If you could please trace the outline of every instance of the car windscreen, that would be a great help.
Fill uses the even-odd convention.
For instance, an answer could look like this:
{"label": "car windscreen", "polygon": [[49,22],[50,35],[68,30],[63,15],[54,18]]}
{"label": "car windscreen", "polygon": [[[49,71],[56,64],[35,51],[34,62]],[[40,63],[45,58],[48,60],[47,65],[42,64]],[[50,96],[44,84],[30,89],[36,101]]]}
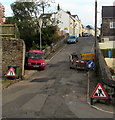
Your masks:
{"label": "car windscreen", "polygon": [[29,53],[28,56],[28,58],[33,59],[44,59],[44,54],[42,53]]}
{"label": "car windscreen", "polygon": [[70,36],[69,39],[75,39],[77,37],[74,36]]}

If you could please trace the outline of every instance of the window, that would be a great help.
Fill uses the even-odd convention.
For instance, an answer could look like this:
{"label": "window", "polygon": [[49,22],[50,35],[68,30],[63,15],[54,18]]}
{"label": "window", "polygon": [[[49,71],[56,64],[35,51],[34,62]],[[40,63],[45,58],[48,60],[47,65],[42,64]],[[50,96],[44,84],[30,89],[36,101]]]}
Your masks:
{"label": "window", "polygon": [[110,22],[110,29],[111,29],[115,28],[115,22]]}

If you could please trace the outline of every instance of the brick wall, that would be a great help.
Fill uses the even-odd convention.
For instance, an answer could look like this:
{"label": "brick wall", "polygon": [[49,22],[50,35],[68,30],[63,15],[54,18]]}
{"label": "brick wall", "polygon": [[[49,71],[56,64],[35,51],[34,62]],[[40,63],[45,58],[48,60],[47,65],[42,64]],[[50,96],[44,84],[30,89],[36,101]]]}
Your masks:
{"label": "brick wall", "polygon": [[24,68],[25,52],[25,45],[24,41],[20,39],[12,38],[4,37],[6,38],[2,38],[2,74],[4,77],[4,73],[5,75],[8,69],[8,65],[19,65],[20,67],[20,72],[19,70],[20,74],[20,77],[24,75]]}

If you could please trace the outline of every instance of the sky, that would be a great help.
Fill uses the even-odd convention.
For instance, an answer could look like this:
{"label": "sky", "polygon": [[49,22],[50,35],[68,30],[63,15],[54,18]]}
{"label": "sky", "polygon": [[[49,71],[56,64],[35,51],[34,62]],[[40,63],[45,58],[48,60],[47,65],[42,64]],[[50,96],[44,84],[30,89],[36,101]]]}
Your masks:
{"label": "sky", "polygon": [[[49,2],[51,3],[51,7],[44,11],[51,12],[55,12],[56,10],[56,6],[59,4],[62,10],[63,9],[65,11],[70,11],[72,15],[78,15],[79,17],[79,18],[84,26],[89,25],[93,26],[94,28],[95,18],[95,0],[49,0]],[[101,14],[102,6],[113,6],[113,3],[115,0],[97,0],[97,12],[98,10],[97,17],[97,26],[100,27],[101,21]],[[6,17],[14,15],[13,14],[13,13],[11,9],[10,4],[11,4],[17,0],[0,0],[0,4],[1,2],[5,7],[5,15]],[[44,0],[44,1],[48,1],[48,0]]]}

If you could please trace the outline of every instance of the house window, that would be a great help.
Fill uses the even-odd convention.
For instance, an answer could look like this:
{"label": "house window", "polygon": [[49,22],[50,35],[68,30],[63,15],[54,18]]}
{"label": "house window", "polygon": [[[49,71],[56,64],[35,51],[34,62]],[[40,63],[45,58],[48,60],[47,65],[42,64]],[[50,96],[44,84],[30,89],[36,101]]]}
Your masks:
{"label": "house window", "polygon": [[115,28],[115,22],[110,22],[110,29],[111,29]]}

